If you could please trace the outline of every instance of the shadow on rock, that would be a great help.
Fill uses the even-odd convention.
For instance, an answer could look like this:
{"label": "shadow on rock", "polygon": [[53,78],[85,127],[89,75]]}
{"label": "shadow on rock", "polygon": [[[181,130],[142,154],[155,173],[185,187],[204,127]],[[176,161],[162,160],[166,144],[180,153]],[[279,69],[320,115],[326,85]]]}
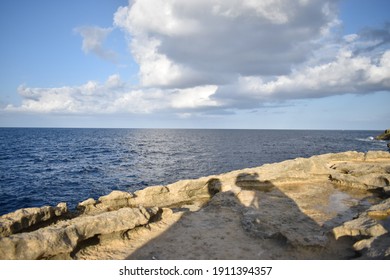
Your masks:
{"label": "shadow on rock", "polygon": [[270,181],[261,179],[257,173],[241,173],[236,176],[232,190],[223,192],[224,183],[215,177],[208,181],[208,190],[212,197],[206,205],[197,211],[184,213],[173,225],[127,257],[129,259],[331,259],[348,258],[354,256],[354,252],[345,248],[351,248],[351,241],[345,239],[337,241],[312,219],[301,211],[297,204]]}

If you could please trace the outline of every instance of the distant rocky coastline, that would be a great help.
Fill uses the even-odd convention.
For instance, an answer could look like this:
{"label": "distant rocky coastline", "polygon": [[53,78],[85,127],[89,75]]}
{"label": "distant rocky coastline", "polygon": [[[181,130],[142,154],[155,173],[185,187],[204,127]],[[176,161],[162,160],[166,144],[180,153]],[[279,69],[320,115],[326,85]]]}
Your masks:
{"label": "distant rocky coastline", "polygon": [[64,202],[54,206],[21,209],[0,217],[0,259],[390,259],[390,153],[382,151],[371,151],[366,153],[352,152],[319,155],[309,158],[302,158],[190,180],[184,180],[165,186],[153,186],[133,193],[115,191],[96,200],[91,198],[79,203],[76,210],[70,210]]}
{"label": "distant rocky coastline", "polygon": [[[375,140],[379,140],[386,141],[390,140],[390,129],[385,130],[382,134],[381,134],[375,137]],[[387,144],[387,148],[389,149],[390,152],[390,142],[388,142]]]}
{"label": "distant rocky coastline", "polygon": [[376,140],[386,140],[384,141],[390,140],[390,129],[385,130],[382,134],[381,134],[375,137]]}

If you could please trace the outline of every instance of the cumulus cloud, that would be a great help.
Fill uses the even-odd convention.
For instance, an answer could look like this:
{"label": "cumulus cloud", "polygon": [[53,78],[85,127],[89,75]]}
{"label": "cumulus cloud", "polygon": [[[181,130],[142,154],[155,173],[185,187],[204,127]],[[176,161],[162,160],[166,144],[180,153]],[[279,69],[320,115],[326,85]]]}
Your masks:
{"label": "cumulus cloud", "polygon": [[189,89],[165,89],[165,90],[153,88],[147,89],[135,89],[123,82],[119,75],[111,75],[103,85],[95,81],[90,81],[80,86],[53,88],[30,88],[23,85],[19,86],[18,91],[23,99],[21,106],[8,105],[5,110],[11,112],[61,113],[84,114],[129,113],[136,114],[144,114],[172,109],[181,110],[210,107],[214,107],[218,105],[210,96],[216,92],[216,86],[202,86]]}
{"label": "cumulus cloud", "polygon": [[214,97],[226,107],[243,108],[254,108],[265,102],[309,98],[316,98],[349,93],[364,94],[372,92],[385,91],[390,90],[390,51],[386,51],[378,60],[365,56],[352,56],[351,51],[341,50],[334,61],[328,63],[310,67],[306,67],[298,71],[294,71],[289,75],[282,75],[270,80],[260,76],[243,76],[238,79],[237,83],[221,87]]}
{"label": "cumulus cloud", "polygon": [[91,52],[104,59],[113,62],[117,62],[117,55],[114,51],[104,48],[103,45],[108,35],[112,32],[113,28],[103,28],[95,26],[81,26],[83,27],[78,27],[73,30],[79,34],[83,37],[82,46],[82,50],[87,54]]}
{"label": "cumulus cloud", "polygon": [[337,19],[334,5],[337,1],[271,0],[264,1],[242,0],[169,0],[165,1],[144,0],[140,1],[132,1],[128,7],[120,7],[114,17],[115,25],[123,29],[131,35],[131,50],[141,69],[140,74],[141,81],[144,86],[159,86],[182,87],[206,84],[224,84],[237,75],[276,75],[289,73],[292,65],[305,61],[311,49],[315,47],[311,42],[326,32]]}
{"label": "cumulus cloud", "polygon": [[[265,0],[261,1],[245,0],[133,0],[125,7],[120,7],[114,15],[114,28],[118,27],[125,31],[131,53],[139,67],[140,84],[132,87],[123,82],[118,75],[110,76],[103,85],[92,81],[80,86],[56,88],[30,88],[21,85],[19,92],[23,99],[22,106],[8,106],[7,110],[18,110],[40,112],[111,113],[123,112],[132,113],[174,112],[186,117],[195,112],[210,114],[230,113],[236,109],[251,109],[287,100],[314,98],[351,93],[360,94],[390,90],[390,76],[389,23],[378,29],[365,29],[361,33],[342,36],[334,31],[340,24],[337,14],[338,0]],[[101,46],[112,28],[84,27],[76,29],[83,37],[83,51],[92,52],[109,59],[113,55]]]}
{"label": "cumulus cloud", "polygon": [[100,84],[94,81],[89,81],[81,86],[52,88],[30,88],[24,85],[18,86],[18,93],[22,96],[23,100],[21,106],[8,105],[5,110],[12,111],[26,111],[44,113],[49,113],[53,112],[58,113],[76,113],[107,112],[111,109],[106,106],[119,94],[121,94],[125,86],[118,75],[111,75],[104,84]]}

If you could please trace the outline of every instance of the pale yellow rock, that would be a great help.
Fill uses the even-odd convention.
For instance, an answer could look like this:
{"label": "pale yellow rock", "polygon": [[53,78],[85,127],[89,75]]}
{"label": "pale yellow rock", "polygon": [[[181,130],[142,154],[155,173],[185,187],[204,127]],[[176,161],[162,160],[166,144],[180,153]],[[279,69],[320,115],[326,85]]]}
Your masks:
{"label": "pale yellow rock", "polygon": [[[360,214],[361,215],[357,218],[346,222],[340,226],[333,229],[334,234],[336,239],[345,236],[360,237],[364,239],[375,237],[388,236],[390,229],[385,226],[381,221],[387,219],[390,214],[390,199],[387,199],[382,202],[369,208],[368,210]],[[355,248],[365,247],[360,244],[367,244],[369,243],[361,241],[363,242],[357,242]]]}
{"label": "pale yellow rock", "polygon": [[130,193],[122,191],[115,191],[117,190],[113,191],[109,194],[105,196],[102,196],[97,200],[103,203],[108,201],[115,200],[127,200],[133,197],[134,196]]}
{"label": "pale yellow rock", "polygon": [[20,209],[14,212],[4,215],[0,217],[0,237],[5,237],[10,235],[27,229],[42,222],[46,222],[59,217],[66,214],[68,210],[66,203],[60,203],[55,207],[47,206],[32,208],[28,208]]}
{"label": "pale yellow rock", "polygon": [[152,216],[156,215],[159,209],[155,208],[148,211],[142,208],[123,208],[118,210],[95,215],[96,216],[81,216],[54,226],[27,233],[15,234],[9,237],[0,238],[0,259],[37,259],[48,258],[62,254],[70,254],[77,246],[81,242],[95,236],[113,233],[132,229],[138,226],[147,224]]}
{"label": "pale yellow rock", "polygon": [[89,198],[89,199],[83,201],[79,203],[78,202],[77,209],[80,211],[84,213],[87,213],[96,211],[96,207],[95,206],[97,202],[93,198]]}

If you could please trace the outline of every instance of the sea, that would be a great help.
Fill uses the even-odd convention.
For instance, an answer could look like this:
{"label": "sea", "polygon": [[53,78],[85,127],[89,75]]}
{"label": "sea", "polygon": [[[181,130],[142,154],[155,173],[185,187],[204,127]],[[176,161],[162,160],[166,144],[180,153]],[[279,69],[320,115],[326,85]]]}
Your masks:
{"label": "sea", "polygon": [[70,209],[74,209],[78,203],[88,198],[97,198],[114,190],[120,190],[132,192],[142,189],[148,186],[169,184],[183,179],[189,179],[272,163],[299,157],[309,157],[314,155],[347,151],[351,150],[365,152],[371,150],[380,150],[387,151],[386,142],[374,140],[374,136],[379,135],[383,131],[341,131],[319,130],[247,130],[201,129],[104,129],[62,128],[0,128],[0,215],[22,208],[54,205],[65,201]]}

